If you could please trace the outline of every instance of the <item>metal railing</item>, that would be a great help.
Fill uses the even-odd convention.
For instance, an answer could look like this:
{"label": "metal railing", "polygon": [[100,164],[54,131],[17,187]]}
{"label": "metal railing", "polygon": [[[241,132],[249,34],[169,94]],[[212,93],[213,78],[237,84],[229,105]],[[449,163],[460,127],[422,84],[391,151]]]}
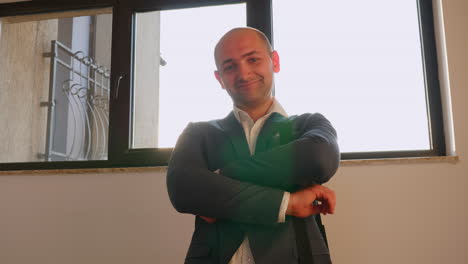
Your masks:
{"label": "metal railing", "polygon": [[[48,102],[42,102],[41,106],[48,107],[47,130],[45,153],[39,155],[46,161],[67,160],[96,160],[107,159],[109,118],[110,70],[102,66],[92,58],[88,56],[82,51],[74,51],[56,40],[52,40],[51,53],[44,53],[44,57],[51,57],[49,97]],[[67,112],[59,117],[57,111]]]}

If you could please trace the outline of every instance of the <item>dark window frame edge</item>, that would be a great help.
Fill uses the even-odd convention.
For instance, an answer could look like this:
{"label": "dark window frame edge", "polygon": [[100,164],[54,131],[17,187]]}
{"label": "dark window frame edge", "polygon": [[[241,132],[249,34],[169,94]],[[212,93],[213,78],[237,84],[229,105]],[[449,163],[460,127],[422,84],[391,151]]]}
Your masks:
{"label": "dark window frame edge", "polygon": [[446,156],[446,147],[444,127],[442,101],[439,76],[435,30],[435,25],[432,1],[422,0],[417,1],[419,15],[418,16],[420,29],[421,43],[422,60],[424,71],[426,95],[426,108],[428,115],[429,124],[428,125],[432,150],[439,156]]}
{"label": "dark window frame edge", "polygon": [[86,1],[28,1],[20,2],[4,3],[0,3],[0,17],[14,16],[31,15],[45,13],[49,13],[64,12],[80,10],[89,9],[95,9],[102,8],[115,7],[118,1],[119,0],[97,0],[91,1]]}

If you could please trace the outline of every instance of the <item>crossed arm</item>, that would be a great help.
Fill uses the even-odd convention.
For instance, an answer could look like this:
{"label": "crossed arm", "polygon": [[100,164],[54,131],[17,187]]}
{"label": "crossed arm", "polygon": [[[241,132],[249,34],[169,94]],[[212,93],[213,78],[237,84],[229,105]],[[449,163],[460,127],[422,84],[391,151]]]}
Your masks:
{"label": "crossed arm", "polygon": [[328,181],[334,174],[339,166],[340,154],[336,140],[336,133],[329,121],[319,114],[304,114],[296,119],[292,129],[295,130],[294,140],[265,152],[258,153],[244,159],[231,162],[226,167],[221,169],[221,174],[237,180],[250,182],[252,183],[281,189],[286,191],[293,192],[315,184],[322,184]]}
{"label": "crossed arm", "polygon": [[170,199],[176,209],[180,212],[206,216],[212,218],[222,218],[242,222],[262,224],[272,224],[277,222],[277,216],[284,191],[295,191],[291,195],[287,213],[295,216],[304,217],[317,213],[333,213],[333,208],[325,206],[311,206],[312,201],[334,199],[334,195],[328,188],[318,185],[328,180],[336,171],[339,161],[339,152],[336,142],[336,135],[334,130],[326,119],[319,115],[304,115],[298,118],[305,118],[296,129],[298,135],[297,139],[278,147],[242,160],[231,162],[226,167],[221,169],[221,176],[208,170],[201,148],[201,132],[190,124],[182,134],[174,151],[169,165],[167,182]]}

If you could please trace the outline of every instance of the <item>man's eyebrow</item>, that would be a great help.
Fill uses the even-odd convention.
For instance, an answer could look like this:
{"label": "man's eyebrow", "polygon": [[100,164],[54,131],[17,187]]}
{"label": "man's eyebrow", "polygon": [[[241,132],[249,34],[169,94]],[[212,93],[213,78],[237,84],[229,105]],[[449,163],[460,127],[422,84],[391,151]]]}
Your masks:
{"label": "man's eyebrow", "polygon": [[221,64],[222,66],[233,61],[232,59],[228,59],[222,62],[224,63]]}
{"label": "man's eyebrow", "polygon": [[[255,50],[244,54],[241,56],[242,58],[250,56],[255,54],[259,52]],[[226,61],[225,59],[221,65],[228,64],[226,63],[230,63],[234,60],[232,59],[226,59]]]}
{"label": "man's eyebrow", "polygon": [[257,53],[259,53],[255,50],[250,52],[249,52],[241,56],[244,57],[242,58],[247,57],[253,55]]}

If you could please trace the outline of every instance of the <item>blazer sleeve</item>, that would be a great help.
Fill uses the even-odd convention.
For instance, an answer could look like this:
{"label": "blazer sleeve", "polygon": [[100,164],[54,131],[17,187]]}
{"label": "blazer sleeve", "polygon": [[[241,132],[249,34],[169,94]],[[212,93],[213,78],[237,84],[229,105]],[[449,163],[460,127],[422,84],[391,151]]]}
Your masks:
{"label": "blazer sleeve", "polygon": [[314,184],[322,184],[328,181],[334,174],[338,168],[340,160],[340,153],[337,142],[336,132],[328,120],[322,114],[305,114],[298,117],[293,121],[292,132],[294,136],[292,141],[244,159],[235,161],[230,163],[221,170],[221,174],[240,181],[245,181],[264,186],[267,186],[292,192]]}
{"label": "blazer sleeve", "polygon": [[226,177],[209,170],[203,147],[203,136],[206,132],[195,124],[189,124],[179,138],[168,165],[167,182],[167,188],[170,200],[175,209],[179,212],[218,218],[247,223],[266,224],[276,224],[279,210],[283,195],[283,191],[269,187],[262,186]]}

